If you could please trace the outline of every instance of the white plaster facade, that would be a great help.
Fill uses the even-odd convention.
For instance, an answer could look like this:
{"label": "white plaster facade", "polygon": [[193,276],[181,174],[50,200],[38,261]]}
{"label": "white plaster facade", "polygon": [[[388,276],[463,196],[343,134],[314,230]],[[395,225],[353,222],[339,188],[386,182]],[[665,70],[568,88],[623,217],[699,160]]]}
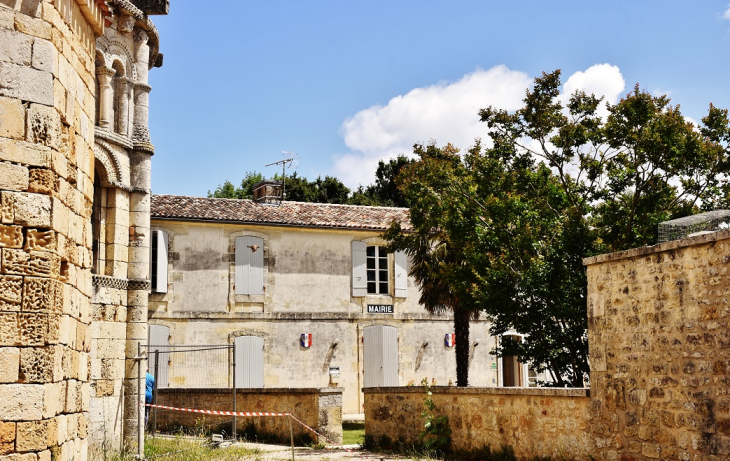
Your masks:
{"label": "white plaster facade", "polygon": [[[365,360],[363,329],[372,325],[385,325],[397,328],[397,385],[419,384],[423,377],[445,386],[455,381],[455,348],[446,346],[445,335],[454,331],[452,315],[430,316],[419,303],[419,291],[412,278],[408,277],[404,297],[395,297],[396,268],[393,254],[388,255],[389,291],[384,295],[353,296],[353,241],[379,246],[381,229],[360,230],[315,226],[291,226],[263,223],[214,222],[195,219],[161,217],[153,196],[151,231],[163,231],[167,237],[167,293],[152,292],[149,298],[150,324],[169,327],[170,345],[231,344],[239,334],[264,337],[264,387],[322,387],[330,385],[329,367],[339,367],[340,375],[337,385],[344,388],[343,409],[344,413],[362,413]],[[263,294],[236,294],[236,237],[253,236],[263,240]],[[477,386],[497,386],[498,360],[488,353],[494,348],[494,339],[488,335],[488,322],[479,319],[471,325],[471,345],[470,384]],[[175,373],[176,362],[186,360],[177,354],[171,354],[169,384],[175,387],[186,387],[193,378]],[[393,314],[368,313],[368,305],[393,305]],[[210,386],[230,386],[230,376],[208,380]],[[312,346],[307,348],[300,346],[300,335],[312,333]],[[216,199],[194,199],[209,202],[209,206],[216,207]],[[271,205],[256,205],[266,212]],[[366,214],[370,207],[356,207]]]}

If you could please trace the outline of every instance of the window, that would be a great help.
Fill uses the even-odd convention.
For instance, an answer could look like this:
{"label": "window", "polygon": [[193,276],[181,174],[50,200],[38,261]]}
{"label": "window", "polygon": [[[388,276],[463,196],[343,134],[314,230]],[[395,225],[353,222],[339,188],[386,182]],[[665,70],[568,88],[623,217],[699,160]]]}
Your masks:
{"label": "window", "polygon": [[151,235],[150,256],[150,270],[151,288],[152,292],[163,293],[167,293],[168,277],[168,251],[169,237],[166,231],[154,230]]}
{"label": "window", "polygon": [[260,295],[264,293],[264,239],[252,236],[242,236],[235,239],[235,294],[254,295]]}
{"label": "window", "polygon": [[390,295],[401,298],[407,297],[407,255],[402,252],[388,253],[383,246],[368,244],[358,241],[352,241],[352,294],[355,298],[370,295]]}
{"label": "window", "polygon": [[377,246],[366,246],[366,252],[367,294],[389,294],[389,282],[388,259],[388,254],[385,248]]}

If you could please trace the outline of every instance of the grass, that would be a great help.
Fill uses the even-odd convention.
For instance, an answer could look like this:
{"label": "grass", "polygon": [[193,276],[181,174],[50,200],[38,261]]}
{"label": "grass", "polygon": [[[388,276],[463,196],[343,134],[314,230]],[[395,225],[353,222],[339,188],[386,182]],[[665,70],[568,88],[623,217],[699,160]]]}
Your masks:
{"label": "grass", "polygon": [[209,447],[205,442],[201,440],[177,438],[150,438],[145,441],[145,458],[150,459],[154,459],[158,458],[167,461],[231,461],[245,459],[257,459],[257,455],[261,454],[261,450],[254,450],[241,447],[215,448]]}
{"label": "grass", "polygon": [[358,422],[349,422],[347,423],[343,423],[342,427],[343,429],[343,445],[360,445],[364,442],[365,428],[364,423]]}

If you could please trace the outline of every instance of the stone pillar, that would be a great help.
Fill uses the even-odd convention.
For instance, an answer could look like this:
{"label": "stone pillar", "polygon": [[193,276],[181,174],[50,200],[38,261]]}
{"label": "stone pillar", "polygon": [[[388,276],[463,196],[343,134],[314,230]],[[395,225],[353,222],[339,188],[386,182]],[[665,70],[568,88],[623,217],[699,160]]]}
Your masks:
{"label": "stone pillar", "polygon": [[118,92],[118,100],[119,104],[117,109],[119,112],[117,115],[117,122],[116,131],[123,136],[128,136],[129,105],[129,94],[131,81],[125,77],[116,78],[117,82],[115,91]]}
{"label": "stone pillar", "polygon": [[138,64],[137,69],[137,81],[134,88],[134,121],[133,140],[138,143],[150,144],[150,140],[148,124],[149,93],[151,89],[148,83],[149,57],[148,35],[143,29],[136,29],[134,33],[135,47],[135,59]]}
{"label": "stone pillar", "polygon": [[[127,358],[136,355],[138,343],[147,344],[148,294],[149,289],[150,213],[151,160],[152,153],[151,146],[147,143],[140,145],[138,140],[135,140],[135,149],[130,156],[130,185],[132,189],[130,196],[130,237],[127,276],[129,280],[127,330]],[[124,386],[128,397],[125,412],[125,441],[127,445],[135,444],[138,432],[144,429],[138,425],[138,415],[139,407],[135,404],[144,402],[144,387],[137,380],[137,361],[128,359],[126,366],[127,379]],[[146,371],[146,361],[142,361],[142,371]]]}
{"label": "stone pillar", "polygon": [[114,94],[114,90],[112,86],[112,81],[116,72],[114,69],[110,69],[103,67],[96,68],[96,73],[99,84],[99,127],[112,131],[114,127],[114,112],[113,108]]}

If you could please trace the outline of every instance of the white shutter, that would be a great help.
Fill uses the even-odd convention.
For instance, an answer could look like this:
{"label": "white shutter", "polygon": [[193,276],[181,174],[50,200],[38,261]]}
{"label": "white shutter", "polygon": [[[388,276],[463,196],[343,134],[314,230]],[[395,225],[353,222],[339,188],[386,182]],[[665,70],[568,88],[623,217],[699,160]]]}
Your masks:
{"label": "white shutter", "polygon": [[395,291],[394,293],[396,298],[406,298],[407,296],[408,275],[407,268],[407,257],[406,253],[397,250],[394,255],[395,265]]}
{"label": "white shutter", "polygon": [[167,293],[168,283],[168,250],[169,238],[166,232],[159,230],[157,232],[157,285],[154,290],[159,293]]}
{"label": "white shutter", "polygon": [[264,338],[255,336],[240,336],[235,338],[236,358],[236,388],[260,388],[264,387],[264,356],[263,352],[264,344]]}
{"label": "white shutter", "polygon": [[398,352],[397,331],[396,327],[375,325],[363,328],[364,358],[364,376],[363,387],[372,387],[395,386],[399,386],[398,367]]}
{"label": "white shutter", "polygon": [[395,327],[383,326],[381,331],[382,337],[382,351],[383,357],[382,361],[383,365],[382,383],[381,386],[391,387],[395,387],[399,385],[398,372],[398,353],[397,330]]}
{"label": "white shutter", "polygon": [[367,283],[366,260],[366,250],[367,246],[364,242],[354,241],[352,243],[352,297],[361,297],[367,295]]}
{"label": "white shutter", "polygon": [[264,252],[264,242],[262,238],[250,236],[242,236],[235,239],[235,293],[253,295],[263,294],[264,290],[264,278],[263,274]]}
{"label": "white shutter", "polygon": [[148,330],[148,367],[151,374],[155,375],[156,359],[157,355],[154,350],[159,350],[159,365],[157,381],[155,384],[157,388],[167,388],[169,385],[169,343],[170,331],[169,327],[158,325],[149,325]]}

